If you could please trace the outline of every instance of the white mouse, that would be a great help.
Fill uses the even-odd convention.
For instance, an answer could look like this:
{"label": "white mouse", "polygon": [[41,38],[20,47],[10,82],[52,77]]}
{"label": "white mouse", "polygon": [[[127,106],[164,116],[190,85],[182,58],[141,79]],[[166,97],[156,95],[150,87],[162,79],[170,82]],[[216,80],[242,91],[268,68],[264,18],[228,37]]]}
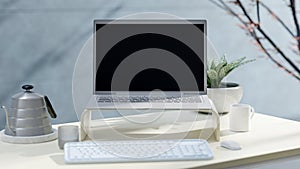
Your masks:
{"label": "white mouse", "polygon": [[226,141],[222,141],[220,145],[222,145],[220,146],[230,150],[241,150],[242,149],[239,143],[236,142],[231,140],[224,140]]}

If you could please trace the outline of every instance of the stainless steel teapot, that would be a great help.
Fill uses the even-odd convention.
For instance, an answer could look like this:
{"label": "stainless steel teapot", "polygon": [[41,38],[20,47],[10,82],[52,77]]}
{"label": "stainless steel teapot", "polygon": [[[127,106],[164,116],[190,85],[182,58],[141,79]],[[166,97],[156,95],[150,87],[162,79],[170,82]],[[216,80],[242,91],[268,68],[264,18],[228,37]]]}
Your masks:
{"label": "stainless steel teapot", "polygon": [[31,85],[23,85],[22,87],[25,91],[12,96],[10,103],[9,112],[3,105],[2,107],[6,114],[6,119],[5,134],[13,136],[37,136],[42,135],[49,134],[53,132],[52,128],[48,114],[49,113],[52,118],[56,118],[56,114],[47,96],[45,96],[32,92],[33,86]]}

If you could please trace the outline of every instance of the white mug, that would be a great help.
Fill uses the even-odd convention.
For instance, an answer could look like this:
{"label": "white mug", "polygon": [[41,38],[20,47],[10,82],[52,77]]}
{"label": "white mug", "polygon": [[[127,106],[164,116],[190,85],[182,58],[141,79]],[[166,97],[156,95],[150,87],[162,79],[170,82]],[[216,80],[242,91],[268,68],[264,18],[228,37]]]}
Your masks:
{"label": "white mug", "polygon": [[247,104],[234,104],[230,106],[229,119],[229,127],[231,131],[249,131],[251,127],[251,120],[254,114],[254,108]]}
{"label": "white mug", "polygon": [[58,129],[58,144],[60,149],[62,149],[64,148],[64,144],[68,142],[78,142],[79,140],[79,129],[77,125],[65,125],[63,126],[59,126]]}

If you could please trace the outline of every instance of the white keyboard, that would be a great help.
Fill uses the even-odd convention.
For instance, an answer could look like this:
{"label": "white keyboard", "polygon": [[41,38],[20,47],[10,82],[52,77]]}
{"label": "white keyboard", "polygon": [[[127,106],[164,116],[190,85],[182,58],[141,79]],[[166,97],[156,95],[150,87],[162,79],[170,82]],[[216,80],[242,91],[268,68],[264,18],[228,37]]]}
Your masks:
{"label": "white keyboard", "polygon": [[162,161],[167,161],[190,160],[209,160],[213,158],[213,154],[206,140],[198,139],[186,139],[182,140],[141,140],[119,141],[99,141],[95,142],[91,141],[79,142],[69,142],[64,145],[64,158],[66,163],[96,163],[119,162],[127,162]]}

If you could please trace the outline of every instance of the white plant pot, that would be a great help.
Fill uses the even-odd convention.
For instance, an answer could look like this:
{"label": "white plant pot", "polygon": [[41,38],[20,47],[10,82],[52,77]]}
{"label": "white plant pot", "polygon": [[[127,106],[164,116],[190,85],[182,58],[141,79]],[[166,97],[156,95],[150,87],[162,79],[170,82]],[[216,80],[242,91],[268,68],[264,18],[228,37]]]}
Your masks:
{"label": "white plant pot", "polygon": [[207,88],[207,94],[214,104],[216,108],[219,113],[224,113],[229,112],[231,103],[232,104],[236,104],[240,102],[243,94],[243,91],[239,84],[233,83],[222,83],[224,84],[222,85],[227,87],[215,88]]}

